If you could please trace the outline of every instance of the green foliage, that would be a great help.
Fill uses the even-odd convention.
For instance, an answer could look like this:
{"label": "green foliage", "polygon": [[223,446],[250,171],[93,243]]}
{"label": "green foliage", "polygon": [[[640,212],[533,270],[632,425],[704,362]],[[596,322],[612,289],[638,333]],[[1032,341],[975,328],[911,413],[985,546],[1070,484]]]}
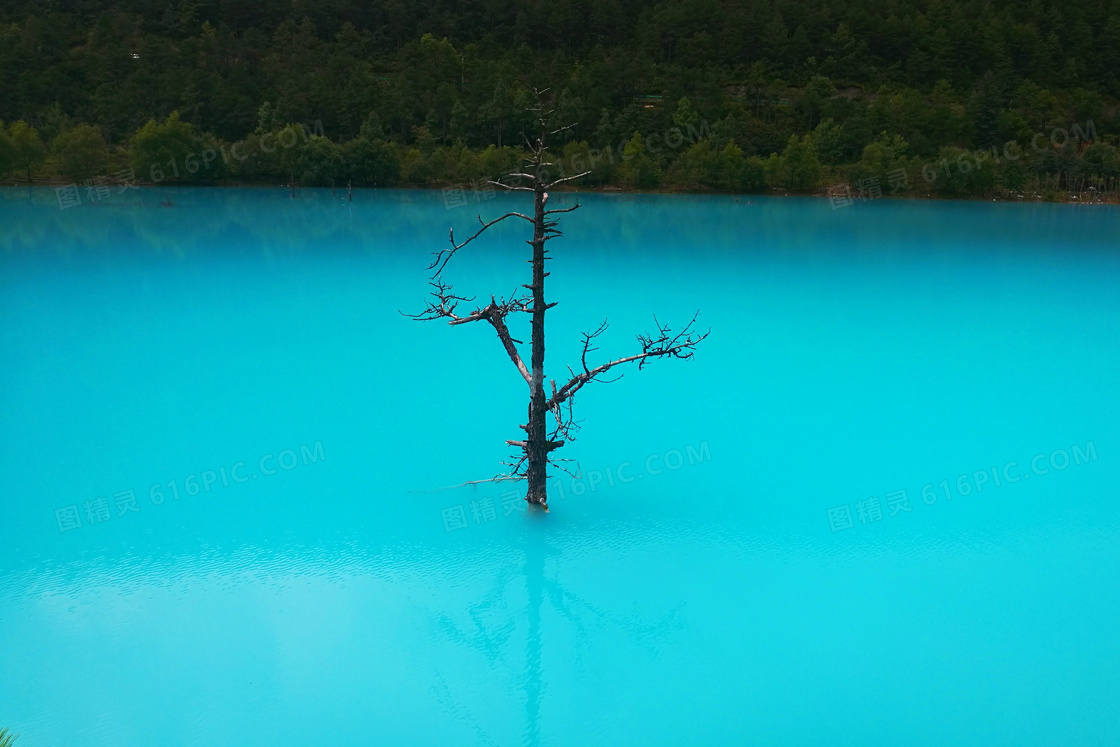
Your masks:
{"label": "green foliage", "polygon": [[469,135],[469,114],[460,100],[456,99],[451,107],[448,128],[450,138],[459,142],[463,142]]}
{"label": "green foliage", "polygon": [[[110,152],[124,144],[140,180],[328,183],[344,177],[365,185],[441,185],[499,175],[518,166],[523,133],[532,133],[532,88],[551,87],[559,124],[576,123],[550,143],[568,174],[577,160],[592,172],[582,185],[747,190],[764,186],[809,192],[832,180],[880,179],[905,167],[916,191],[968,197],[997,190],[1109,188],[1117,176],[1114,153],[1120,139],[1120,21],[1113,3],[971,3],[964,0],[897,0],[885,11],[860,3],[771,2],[626,0],[605,3],[559,0],[537,11],[427,3],[402,11],[398,0],[334,0],[330,3],[191,3],[168,12],[166,1],[91,2],[76,4],[8,3],[0,7],[0,117],[16,125],[0,128],[0,172],[32,178],[89,174],[100,148],[82,123],[98,130]],[[1092,120],[1098,134],[1074,147],[1034,150],[1032,137]],[[922,180],[923,167],[956,153],[945,148],[966,148],[979,169]],[[1017,140],[1023,158],[977,161],[976,152],[1001,148]],[[46,162],[46,140],[56,156]]]}
{"label": "green foliage", "polygon": [[854,184],[865,183],[874,183],[882,187],[886,186],[891,178],[891,174],[907,168],[908,163],[905,157],[908,149],[908,143],[900,135],[889,135],[883,132],[880,137],[865,147],[860,161],[849,169],[849,181]]}
{"label": "green foliage", "polygon": [[424,153],[416,148],[410,148],[405,151],[401,159],[401,175],[406,183],[417,186],[426,186],[430,184],[434,175],[431,168],[431,163]]}
{"label": "green foliage", "polygon": [[260,132],[269,132],[277,130],[280,124],[277,118],[270,102],[267,101],[262,104],[258,110],[257,121],[257,130]]}
{"label": "green foliage", "polygon": [[376,112],[370,112],[362,124],[359,132],[359,136],[370,140],[385,139],[385,134],[379,118]]}
{"label": "green foliage", "polygon": [[394,149],[384,139],[375,139],[366,136],[367,131],[363,126],[362,135],[346,143],[342,150],[345,174],[358,186],[394,186],[400,178],[400,162]]}
{"label": "green foliage", "polygon": [[[311,140],[317,137],[326,139],[295,123],[270,130],[257,130],[231,146],[228,150],[229,172],[238,180],[247,182],[268,181],[298,181],[321,186],[342,175],[343,159],[341,149],[329,141],[311,147]],[[223,158],[222,165],[228,159]]]}
{"label": "green foliage", "polygon": [[54,101],[40,113],[38,120],[40,124],[39,129],[41,137],[47,142],[52,142],[63,132],[72,128],[76,124],[65,112],[58,101]]}
{"label": "green foliage", "polygon": [[191,171],[191,165],[197,162],[198,152],[202,150],[200,140],[195,134],[192,126],[181,121],[179,113],[175,111],[170,114],[162,124],[153,119],[148,121],[133,137],[130,155],[133,168],[138,178],[149,179],[154,182],[171,181],[175,182],[187,180],[198,170]]}
{"label": "green foliage", "polygon": [[585,141],[569,142],[563,149],[563,161],[566,175],[571,175],[591,171],[580,183],[589,186],[593,186],[616,183],[619,179],[620,156],[612,147],[594,148]]}
{"label": "green foliage", "polygon": [[673,182],[687,188],[693,188],[703,185],[709,185],[715,180],[715,159],[708,140],[703,140],[686,149],[671,167],[667,177]]}
{"label": "green foliage", "polygon": [[495,179],[504,174],[512,172],[519,164],[522,153],[513,147],[497,147],[490,144],[478,157],[479,165],[482,174],[488,178]]}
{"label": "green foliage", "polygon": [[1098,177],[1113,178],[1120,177],[1120,151],[1115,146],[1105,143],[1094,143],[1086,148],[1081,157],[1088,173]]}
{"label": "green foliage", "polygon": [[17,734],[13,734],[6,728],[2,728],[0,731],[0,747],[13,747],[14,744],[19,735]]}
{"label": "green foliage", "polygon": [[16,147],[3,123],[4,122],[0,122],[0,176],[14,169],[16,164]]}
{"label": "green foliage", "polygon": [[764,184],[764,172],[759,163],[744,157],[743,152],[733,141],[728,141],[720,152],[715,156],[715,177],[714,186],[720,189],[728,191],[754,191]]}
{"label": "green foliage", "polygon": [[674,125],[683,132],[689,127],[694,127],[700,122],[700,115],[692,109],[691,104],[688,98],[681,98],[672,119]]}
{"label": "green foliage", "polygon": [[821,114],[826,104],[837,92],[831,81],[824,76],[814,75],[806,86],[799,91],[794,108],[798,115],[803,118],[804,123],[807,128],[813,128],[820,120]]}
{"label": "green foliage", "polygon": [[725,147],[721,154],[722,161],[718,185],[724,190],[739,192],[759,192],[765,188],[765,168],[762,159],[755,157],[746,157],[742,155],[742,151],[732,142]]}
{"label": "green foliage", "polygon": [[728,140],[721,150],[715,152],[706,138],[691,146],[675,161],[670,170],[669,177],[672,182],[687,187],[702,186],[726,191],[741,192],[751,192],[761,190],[765,185],[765,172],[761,159],[746,157],[733,140]]}
{"label": "green foliage", "polygon": [[[309,160],[303,157],[304,146],[307,142],[308,136],[301,126],[290,123],[276,132],[271,154],[275,162],[279,163],[279,171],[291,180],[299,180],[309,164]],[[263,147],[269,147],[267,137],[263,143]]]}
{"label": "green foliage", "polygon": [[1030,177],[1030,171],[1021,160],[1002,160],[998,166],[997,183],[1004,189],[1013,192],[1020,192],[1027,187]]}
{"label": "green foliage", "polygon": [[81,124],[63,132],[54,139],[51,148],[58,160],[57,168],[59,173],[75,181],[80,181],[105,174],[108,160],[108,148],[99,130],[91,125]]}
{"label": "green foliage", "polygon": [[32,170],[40,165],[46,160],[47,150],[40,137],[38,131],[20,119],[9,126],[8,135],[12,144],[14,157],[11,163],[12,168],[24,171],[28,182],[32,180]]}
{"label": "green foliage", "polygon": [[465,174],[459,172],[460,160],[460,148],[440,146],[425,155],[427,169],[431,179],[438,181],[460,182],[470,177],[469,173]]}
{"label": "green foliage", "polygon": [[799,138],[795,135],[790,137],[782,155],[772,154],[765,164],[766,180],[769,185],[794,191],[807,191],[816,188],[820,182],[822,170],[811,135]]}
{"label": "green foliage", "polygon": [[628,187],[640,189],[652,189],[657,187],[661,180],[661,172],[656,162],[650,155],[642,140],[640,133],[636,132],[624,147],[622,155],[621,176],[623,181]]}
{"label": "green foliage", "polygon": [[817,149],[819,159],[823,164],[832,165],[843,163],[847,154],[847,150],[841,129],[831,118],[826,118],[818,124],[813,133],[813,140]]}
{"label": "green foliage", "polygon": [[984,194],[995,185],[995,167],[984,159],[978,159],[975,152],[955,147],[942,147],[939,152],[936,164],[933,164],[936,175],[934,182],[936,191],[943,196],[962,196],[968,194]]}
{"label": "green foliage", "polygon": [[309,186],[326,186],[332,184],[344,171],[343,155],[338,145],[324,137],[312,135],[296,150],[297,156],[294,170],[300,183]]}
{"label": "green foliage", "polygon": [[229,155],[230,171],[237,180],[244,182],[255,182],[284,176],[280,164],[274,132],[263,132],[258,130],[231,145],[228,151]]}

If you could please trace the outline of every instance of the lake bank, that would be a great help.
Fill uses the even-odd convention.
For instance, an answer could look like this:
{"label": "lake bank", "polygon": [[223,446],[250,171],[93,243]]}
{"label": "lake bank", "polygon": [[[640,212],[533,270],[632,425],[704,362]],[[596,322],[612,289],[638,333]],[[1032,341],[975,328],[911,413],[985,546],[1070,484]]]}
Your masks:
{"label": "lake bank", "polygon": [[[556,188],[555,192],[575,192],[607,194],[645,194],[725,196],[748,201],[756,197],[808,197],[829,199],[836,203],[836,209],[879,199],[908,200],[1000,202],[1111,205],[1120,204],[1120,192],[1099,193],[1093,190],[1072,191],[1024,192],[999,191],[988,194],[949,196],[931,192],[894,194],[861,194],[850,185],[840,183],[805,192],[774,190],[751,192],[723,191],[704,187],[666,186],[650,189],[637,189],[614,185],[605,185],[588,187],[566,186]],[[291,184],[226,181],[192,183],[180,182],[125,181],[108,179],[99,185],[117,190],[137,187],[154,188],[187,188],[194,187],[235,189],[239,188],[270,189],[292,192]],[[93,185],[78,184],[59,178],[48,178],[30,182],[5,180],[0,186],[8,189],[45,187],[57,190],[72,187],[85,191]],[[425,185],[361,186],[352,189],[402,189],[445,193],[453,189],[469,194],[473,191],[461,182]],[[296,192],[306,189],[328,189],[345,194],[346,184],[333,186],[295,186]]]}

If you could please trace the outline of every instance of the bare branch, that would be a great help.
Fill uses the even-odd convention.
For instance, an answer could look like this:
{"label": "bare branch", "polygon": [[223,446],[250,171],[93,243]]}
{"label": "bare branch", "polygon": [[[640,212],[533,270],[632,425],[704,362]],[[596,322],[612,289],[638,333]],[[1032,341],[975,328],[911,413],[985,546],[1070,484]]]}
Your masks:
{"label": "bare branch", "polygon": [[[488,320],[494,328],[508,355],[525,381],[527,385],[531,385],[531,375],[521,357],[504,321],[505,314],[510,312],[501,310],[505,307],[497,305],[492,299],[490,306],[480,312],[480,317]],[[517,300],[516,311],[528,311],[528,300]]]}
{"label": "bare branch", "polygon": [[423,311],[417,314],[410,314],[397,310],[401,315],[420,321],[432,321],[444,318],[451,319],[452,323],[463,318],[456,315],[455,310],[460,302],[473,302],[473,297],[462,297],[452,294],[452,285],[446,284],[438,275],[429,282],[433,289],[432,293],[433,299]]}
{"label": "bare branch", "polygon": [[509,475],[511,479],[527,479],[526,468],[527,456],[523,451],[516,462],[505,461],[501,463],[510,468]]}
{"label": "bare branch", "polygon": [[513,191],[534,191],[533,188],[524,186],[510,185],[505,184],[500,181],[491,180],[487,180],[487,183]]}
{"label": "bare branch", "polygon": [[549,136],[555,135],[577,126],[578,123],[572,123],[567,125],[560,127],[548,133]]}
{"label": "bare branch", "polygon": [[531,376],[516,347],[515,343],[505,323],[505,318],[509,313],[530,312],[532,302],[530,298],[511,296],[509,300],[492,297],[488,305],[477,308],[465,316],[461,316],[455,313],[459,302],[469,302],[474,300],[452,294],[452,286],[447,284],[438,276],[429,284],[433,287],[432,298],[424,310],[418,314],[401,314],[410,318],[421,321],[432,321],[440,319],[447,319],[449,324],[454,326],[479,321],[487,321],[492,325],[511,360],[517,368],[523,379],[529,384]]}
{"label": "bare branch", "polygon": [[665,357],[686,360],[693,357],[695,347],[710,335],[710,331],[700,334],[693,330],[699,311],[676,335],[666,326],[655,320],[657,330],[656,334],[636,336],[643,348],[641,353],[617,359],[590,369],[586,360],[587,354],[597,349],[590,343],[607,329],[605,322],[593,332],[584,334],[584,346],[581,362],[584,369],[583,373],[575,374],[570,381],[553,394],[547,404],[548,408],[554,411],[557,406],[574,396],[576,392],[586,384],[595,380],[605,372],[615,367],[626,363],[635,362],[639,363],[639,369],[653,359]]}
{"label": "bare branch", "polygon": [[581,178],[590,174],[590,171],[586,171],[579,174],[561,178],[553,181],[544,186],[546,189],[550,189],[556,185],[565,182]]}
{"label": "bare branch", "polygon": [[548,210],[544,211],[544,215],[548,215],[560,213],[565,213],[572,212],[580,208],[581,204],[577,202],[575,205],[569,208],[557,209]]}
{"label": "bare branch", "polygon": [[456,485],[424,490],[411,490],[406,492],[411,494],[424,493],[430,493],[487,483],[491,482],[512,481],[517,481],[525,479],[524,476],[502,474],[491,478],[467,481],[463,483]]}
{"label": "bare branch", "polygon": [[[549,439],[555,441],[561,439],[566,442],[574,441],[581,427],[580,421],[575,421],[573,411],[574,397],[569,397],[565,402],[556,404],[550,408],[555,421],[555,425]],[[557,389],[554,379],[551,382],[553,397],[557,396]]]}
{"label": "bare branch", "polygon": [[435,259],[428,269],[434,271],[433,278],[439,275],[454,254],[475,239],[492,226],[510,217],[517,217],[533,223],[533,219],[521,213],[515,212],[509,212],[487,223],[482,221],[481,216],[477,216],[481,227],[471,236],[461,243],[455,243],[453,227],[449,231],[449,237],[452,249],[440,250]]}
{"label": "bare branch", "polygon": [[[572,477],[577,479],[582,476],[578,461],[573,459],[549,459],[548,462],[551,465],[556,467]],[[564,466],[566,464],[576,464],[574,473],[571,469]]]}

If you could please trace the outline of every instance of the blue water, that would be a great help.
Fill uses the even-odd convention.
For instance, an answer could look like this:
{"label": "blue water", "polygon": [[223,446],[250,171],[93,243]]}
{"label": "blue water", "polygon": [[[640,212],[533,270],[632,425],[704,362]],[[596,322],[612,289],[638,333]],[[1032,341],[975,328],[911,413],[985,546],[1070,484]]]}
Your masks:
{"label": "blue water", "polygon": [[[820,199],[586,195],[552,249],[547,371],[557,381],[579,357],[580,332],[610,318],[600,355],[631,353],[654,316],[676,326],[698,309],[711,335],[690,362],[666,361],[580,392],[581,437],[559,454],[580,461],[583,477],[554,479],[551,515],[523,511],[507,482],[448,488],[496,474],[525,415],[527,389],[488,326],[414,323],[398,313],[423,308],[428,254],[445,246],[447,228],[524,204],[504,195],[449,211],[440,192],[361,191],[351,204],[327,191],[138,189],[62,210],[54,190],[4,189],[0,199],[0,724],[23,734],[17,745],[125,745],[420,744],[1099,745],[1120,743],[1120,292],[1120,209],[1109,207],[874,200],[836,211]],[[525,226],[507,224],[455,257],[445,275],[463,295],[507,294],[527,279]]]}

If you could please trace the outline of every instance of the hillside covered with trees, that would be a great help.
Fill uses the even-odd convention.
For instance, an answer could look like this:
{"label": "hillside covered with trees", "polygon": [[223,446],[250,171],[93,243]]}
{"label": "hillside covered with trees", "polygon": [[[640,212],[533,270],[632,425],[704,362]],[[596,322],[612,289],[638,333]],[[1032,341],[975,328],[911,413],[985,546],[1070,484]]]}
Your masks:
{"label": "hillside covered with trees", "polygon": [[0,168],[6,180],[276,183],[439,186],[476,184],[518,162],[533,87],[552,89],[561,118],[578,124],[553,146],[565,170],[593,169],[588,185],[746,192],[842,190],[854,196],[917,194],[1010,196],[1116,195],[1120,165],[1120,0],[1077,3],[943,0],[488,0],[405,2],[398,0],[91,0],[69,2],[6,2],[0,9]]}

